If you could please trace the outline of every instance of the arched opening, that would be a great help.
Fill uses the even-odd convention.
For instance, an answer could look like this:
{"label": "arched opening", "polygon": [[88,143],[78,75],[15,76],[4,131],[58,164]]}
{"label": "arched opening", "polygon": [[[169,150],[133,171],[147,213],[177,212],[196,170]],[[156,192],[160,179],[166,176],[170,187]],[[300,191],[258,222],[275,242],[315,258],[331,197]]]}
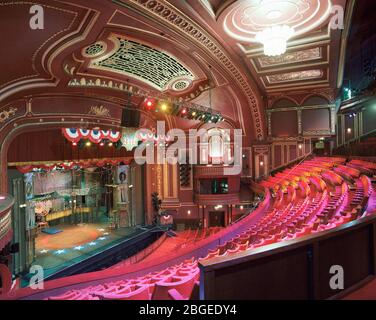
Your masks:
{"label": "arched opening", "polygon": [[[45,277],[52,277],[68,267],[119,243],[137,233],[136,226],[145,224],[144,200],[142,196],[144,188],[144,168],[133,161],[133,152],[125,149],[117,138],[116,131],[110,134],[103,130],[103,137],[99,138],[98,131],[83,129],[82,136],[74,141],[69,140],[61,128],[39,128],[39,130],[21,132],[8,144],[6,162],[6,174],[8,185],[8,192],[16,199],[12,212],[13,234],[13,243],[19,243],[19,251],[14,254],[12,269],[14,274],[27,273],[31,265],[41,265],[44,269]],[[93,132],[91,136],[84,136],[87,131]]]}

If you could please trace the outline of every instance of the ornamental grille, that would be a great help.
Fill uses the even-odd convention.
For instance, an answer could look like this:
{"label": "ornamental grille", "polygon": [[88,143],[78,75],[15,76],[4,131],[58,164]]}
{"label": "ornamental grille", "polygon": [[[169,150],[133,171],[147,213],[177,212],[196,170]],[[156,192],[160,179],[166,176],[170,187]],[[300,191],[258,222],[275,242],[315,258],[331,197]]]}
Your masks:
{"label": "ornamental grille", "polygon": [[182,91],[186,89],[189,85],[189,82],[187,81],[185,81],[181,80],[183,81],[178,81],[173,84],[173,86],[172,86],[175,91]]}
{"label": "ornamental grille", "polygon": [[95,66],[113,71],[119,71],[123,73],[129,74],[148,82],[154,86],[161,90],[166,90],[169,83],[177,78],[182,78],[192,79],[194,78],[193,74],[175,59],[164,53],[145,45],[132,41],[120,38],[118,38],[119,44],[119,49],[111,56],[101,61],[94,63]]}
{"label": "ornamental grille", "polygon": [[86,48],[85,53],[88,56],[95,56],[101,53],[102,53],[105,48],[105,46],[104,45],[99,43],[95,43]]}

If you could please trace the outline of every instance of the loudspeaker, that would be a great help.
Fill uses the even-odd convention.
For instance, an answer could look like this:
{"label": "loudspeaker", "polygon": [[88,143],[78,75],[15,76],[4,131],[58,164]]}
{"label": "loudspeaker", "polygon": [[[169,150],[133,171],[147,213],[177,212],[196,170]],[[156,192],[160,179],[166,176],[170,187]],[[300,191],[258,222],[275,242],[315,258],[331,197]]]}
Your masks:
{"label": "loudspeaker", "polygon": [[122,113],[121,126],[123,127],[138,128],[140,125],[140,120],[141,114],[139,110],[127,109],[123,109]]}

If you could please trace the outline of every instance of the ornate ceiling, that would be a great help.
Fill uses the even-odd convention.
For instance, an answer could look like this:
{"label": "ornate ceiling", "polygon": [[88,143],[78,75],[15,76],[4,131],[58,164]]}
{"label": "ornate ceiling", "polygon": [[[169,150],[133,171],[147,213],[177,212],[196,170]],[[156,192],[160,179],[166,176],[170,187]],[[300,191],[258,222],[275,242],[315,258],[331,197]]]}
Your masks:
{"label": "ornate ceiling", "polygon": [[[124,105],[127,91],[132,91],[135,99],[145,95],[169,97],[180,102],[189,101],[209,106],[221,112],[230,126],[243,129],[246,141],[266,139],[266,127],[265,106],[270,96],[302,91],[335,89],[339,67],[341,33],[328,30],[328,0],[275,0],[271,1],[197,0],[108,0],[94,1],[86,0],[64,1],[50,0],[10,1],[0,0],[0,30],[10,30],[2,34],[3,46],[9,48],[0,52],[2,71],[0,75],[0,108],[22,99],[78,96],[93,99]],[[263,54],[261,44],[253,42],[255,33],[261,28],[279,20],[295,28],[295,36],[289,41],[287,54],[275,57],[268,57]],[[29,24],[30,16],[29,9],[32,4],[40,4],[44,7],[45,25],[44,30],[31,30]],[[167,117],[169,125],[184,128],[198,127],[199,123],[175,117]],[[334,4],[346,5],[346,0],[332,0]],[[211,88],[211,100],[207,91]]]}
{"label": "ornate ceiling", "polygon": [[[345,14],[350,15],[354,1],[335,0],[240,0],[238,1],[225,1],[218,10],[217,15],[218,20],[223,26],[229,41],[233,42],[237,51],[243,58],[253,76],[259,80],[260,90],[268,95],[274,95],[283,92],[287,94],[297,91],[308,90],[315,88],[331,88],[334,92],[337,88],[338,71],[344,67],[339,65],[341,50],[341,30],[331,30],[328,25],[332,16],[331,5],[339,5],[345,9]],[[287,26],[294,31],[293,35],[288,41],[287,52],[279,56],[265,56],[262,50],[262,45],[257,40],[257,34],[268,28],[272,27],[277,24]]]}

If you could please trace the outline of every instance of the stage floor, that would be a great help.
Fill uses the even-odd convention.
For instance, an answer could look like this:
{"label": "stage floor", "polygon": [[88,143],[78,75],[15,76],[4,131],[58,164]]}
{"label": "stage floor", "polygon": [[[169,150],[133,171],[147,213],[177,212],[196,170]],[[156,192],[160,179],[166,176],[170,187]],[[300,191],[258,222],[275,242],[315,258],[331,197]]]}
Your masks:
{"label": "stage floor", "polygon": [[36,238],[35,247],[36,256],[33,265],[39,265],[44,268],[45,276],[49,276],[66,267],[79,262],[97,253],[102,251],[132,235],[132,236],[141,231],[135,228],[121,228],[114,230],[109,229],[107,224],[81,224],[77,225],[61,225],[54,227],[63,231],[56,234],[48,234],[42,233]]}

